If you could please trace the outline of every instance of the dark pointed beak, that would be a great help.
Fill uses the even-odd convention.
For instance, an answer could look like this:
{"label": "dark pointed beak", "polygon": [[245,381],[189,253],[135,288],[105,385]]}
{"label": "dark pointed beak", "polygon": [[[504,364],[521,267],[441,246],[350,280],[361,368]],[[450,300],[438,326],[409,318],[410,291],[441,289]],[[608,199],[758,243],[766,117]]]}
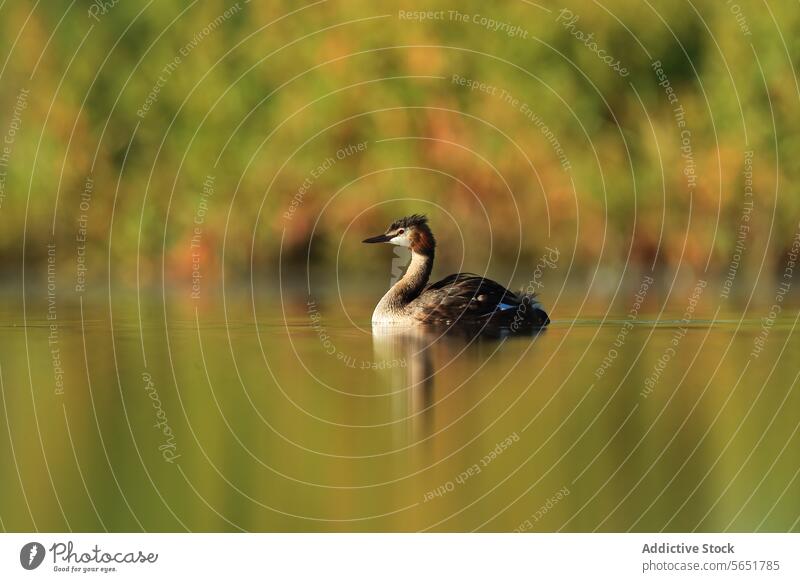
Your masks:
{"label": "dark pointed beak", "polygon": [[362,241],[362,243],[378,243],[387,242],[392,239],[389,235],[384,234],[369,238]]}

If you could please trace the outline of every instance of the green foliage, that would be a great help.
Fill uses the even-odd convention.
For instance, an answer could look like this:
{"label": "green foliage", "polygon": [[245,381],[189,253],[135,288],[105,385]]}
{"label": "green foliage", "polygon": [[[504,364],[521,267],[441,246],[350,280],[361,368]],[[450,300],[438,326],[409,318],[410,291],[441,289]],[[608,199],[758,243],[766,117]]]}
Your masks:
{"label": "green foliage", "polygon": [[[116,265],[140,263],[144,277],[166,265],[184,274],[204,180],[214,175],[214,189],[202,227],[203,248],[220,263],[223,243],[231,275],[248,273],[251,258],[258,264],[275,262],[280,252],[304,262],[309,241],[330,243],[311,257],[330,261],[343,237],[341,264],[361,267],[356,246],[364,233],[378,231],[401,211],[429,213],[446,255],[457,262],[471,240],[490,241],[498,260],[535,257],[546,244],[557,246],[580,265],[623,261],[688,263],[703,268],[710,254],[723,271],[734,242],[742,201],[744,151],[754,150],[753,175],[756,209],[749,253],[779,257],[797,227],[799,199],[790,192],[798,181],[798,64],[800,12],[790,3],[738,3],[717,2],[653,5],[615,0],[600,5],[574,2],[566,8],[579,18],[569,29],[556,8],[526,2],[478,3],[324,2],[302,6],[288,2],[135,3],[121,0],[94,20],[86,12],[92,4],[8,2],[0,11],[0,50],[7,61],[0,87],[0,130],[5,135],[21,88],[31,91],[11,153],[0,217],[0,252],[9,261],[22,258],[23,236],[29,243],[26,259],[43,258],[42,242],[55,238],[72,254],[86,176],[96,180],[88,216],[89,252],[101,258],[110,250]],[[688,187],[677,119],[651,64],[658,60],[683,109],[697,175],[697,187]],[[338,159],[313,179],[290,218],[285,217],[305,180],[338,151],[363,141],[367,150]],[[443,10],[444,19],[419,22],[398,17],[401,10]],[[606,64],[579,32],[627,68],[624,77]],[[452,82],[453,74],[495,88],[495,95]],[[162,77],[161,86],[148,111],[138,115]],[[482,24],[476,14],[495,20],[500,28]],[[466,22],[448,16],[451,9],[469,17]],[[516,37],[505,33],[514,25],[521,31]]]}

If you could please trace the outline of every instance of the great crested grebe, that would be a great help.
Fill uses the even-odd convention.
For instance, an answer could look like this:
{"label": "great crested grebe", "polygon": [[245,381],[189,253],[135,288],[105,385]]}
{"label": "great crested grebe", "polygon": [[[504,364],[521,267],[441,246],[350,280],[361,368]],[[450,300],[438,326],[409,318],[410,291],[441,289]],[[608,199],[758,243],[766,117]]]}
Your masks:
{"label": "great crested grebe", "polygon": [[426,286],[432,270],[436,243],[425,216],[415,214],[395,221],[389,227],[384,234],[366,239],[362,243],[387,243],[410,248],[412,259],[403,277],[389,289],[377,305],[372,316],[372,324],[415,324],[419,323],[483,325],[508,327],[513,331],[542,327],[548,325],[550,320],[535,296],[527,293],[516,294],[494,281],[469,273],[458,273]]}

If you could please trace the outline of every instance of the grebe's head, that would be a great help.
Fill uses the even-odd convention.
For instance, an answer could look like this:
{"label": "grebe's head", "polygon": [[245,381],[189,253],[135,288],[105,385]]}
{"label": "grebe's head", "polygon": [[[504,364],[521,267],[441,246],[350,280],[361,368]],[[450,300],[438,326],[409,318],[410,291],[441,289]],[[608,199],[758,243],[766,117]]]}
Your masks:
{"label": "grebe's head", "polygon": [[435,248],[435,240],[427,223],[427,218],[423,215],[415,214],[395,221],[391,224],[384,234],[366,239],[362,243],[378,243],[387,242],[394,245],[407,247],[418,254],[432,254]]}

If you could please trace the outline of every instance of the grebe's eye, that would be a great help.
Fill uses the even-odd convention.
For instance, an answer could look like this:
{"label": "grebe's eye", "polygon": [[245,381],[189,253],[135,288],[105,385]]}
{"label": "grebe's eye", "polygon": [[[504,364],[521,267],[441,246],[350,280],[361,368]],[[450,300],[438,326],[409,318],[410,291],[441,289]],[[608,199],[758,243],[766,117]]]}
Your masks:
{"label": "grebe's eye", "polygon": [[398,235],[402,235],[404,233],[404,229],[400,229],[397,233]]}

